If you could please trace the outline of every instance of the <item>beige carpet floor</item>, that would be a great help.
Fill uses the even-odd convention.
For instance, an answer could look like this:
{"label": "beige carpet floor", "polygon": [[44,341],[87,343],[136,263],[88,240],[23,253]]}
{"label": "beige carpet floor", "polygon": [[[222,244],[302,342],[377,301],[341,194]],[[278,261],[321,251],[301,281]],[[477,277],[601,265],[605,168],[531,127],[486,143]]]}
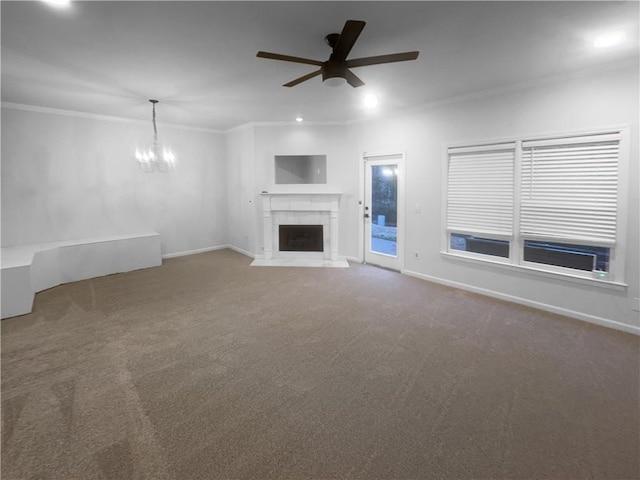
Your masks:
{"label": "beige carpet floor", "polygon": [[2,479],[108,479],[406,479],[639,479],[639,337],[429,283],[371,266],[353,264],[347,269],[249,267],[251,259],[228,250],[166,260],[164,266],[59,286],[37,295],[33,314],[2,321]]}

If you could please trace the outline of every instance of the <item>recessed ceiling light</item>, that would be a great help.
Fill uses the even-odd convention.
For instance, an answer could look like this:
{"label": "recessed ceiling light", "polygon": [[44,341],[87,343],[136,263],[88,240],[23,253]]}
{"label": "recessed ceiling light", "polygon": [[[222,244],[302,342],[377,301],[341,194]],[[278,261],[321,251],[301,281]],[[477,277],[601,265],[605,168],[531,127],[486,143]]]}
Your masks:
{"label": "recessed ceiling light", "polygon": [[377,107],[379,103],[378,97],[376,95],[372,94],[368,94],[364,97],[363,101],[365,108],[369,109],[373,109]]}
{"label": "recessed ceiling light", "polygon": [[624,38],[624,34],[621,32],[608,32],[597,36],[594,40],[593,45],[598,48],[605,48],[617,45],[621,43]]}
{"label": "recessed ceiling light", "polygon": [[40,0],[47,4],[58,8],[65,8],[70,6],[71,4],[71,0]]}
{"label": "recessed ceiling light", "polygon": [[297,116],[295,120],[298,122],[302,122],[303,121],[303,117],[299,116]]}

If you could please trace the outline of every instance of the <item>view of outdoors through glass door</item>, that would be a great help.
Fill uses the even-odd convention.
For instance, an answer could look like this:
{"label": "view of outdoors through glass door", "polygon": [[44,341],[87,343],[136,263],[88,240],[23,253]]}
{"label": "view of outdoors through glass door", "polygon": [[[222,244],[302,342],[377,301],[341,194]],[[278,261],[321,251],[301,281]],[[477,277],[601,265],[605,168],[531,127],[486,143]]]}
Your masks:
{"label": "view of outdoors through glass door", "polygon": [[365,157],[365,164],[364,247],[364,262],[395,270],[401,271],[403,221],[402,216],[403,190],[402,174],[404,162],[401,154],[375,156]]}
{"label": "view of outdoors through glass door", "polygon": [[370,241],[371,251],[393,256],[397,256],[397,204],[398,168],[394,165],[371,165],[371,237]]}

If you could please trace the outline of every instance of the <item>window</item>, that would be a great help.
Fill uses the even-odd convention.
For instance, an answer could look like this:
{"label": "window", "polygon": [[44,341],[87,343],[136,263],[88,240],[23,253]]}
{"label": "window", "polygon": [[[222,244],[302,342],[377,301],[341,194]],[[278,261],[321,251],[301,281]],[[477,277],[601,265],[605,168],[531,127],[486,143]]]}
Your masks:
{"label": "window", "polygon": [[451,233],[450,238],[450,248],[456,250],[508,258],[509,256],[509,241],[492,239],[454,233]]}
{"label": "window", "polygon": [[450,148],[447,157],[447,171],[446,222],[447,252],[458,255],[486,259],[543,270],[612,281],[615,271],[613,258],[620,253],[619,237],[621,130],[604,133],[519,141],[500,144]]}
{"label": "window", "polygon": [[525,240],[524,245],[524,261],[575,269],[591,272],[595,271],[602,272],[609,272],[609,265],[610,249],[605,247],[596,247]]}
{"label": "window", "polygon": [[452,149],[449,156],[447,206],[447,229],[450,234],[449,249],[476,254],[509,257],[509,242],[513,235],[514,183],[515,143],[497,145]]}

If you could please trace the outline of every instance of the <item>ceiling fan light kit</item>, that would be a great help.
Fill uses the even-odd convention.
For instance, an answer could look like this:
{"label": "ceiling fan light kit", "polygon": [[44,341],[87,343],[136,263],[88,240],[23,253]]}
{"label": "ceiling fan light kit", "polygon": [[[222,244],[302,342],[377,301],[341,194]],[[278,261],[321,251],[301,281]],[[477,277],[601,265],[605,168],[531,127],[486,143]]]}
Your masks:
{"label": "ceiling fan light kit", "polygon": [[329,85],[339,85],[345,82],[355,88],[363,86],[364,82],[349,69],[353,68],[380,64],[414,60],[418,58],[419,52],[415,51],[346,60],[349,54],[363,29],[366,24],[365,21],[347,20],[340,34],[334,33],[328,34],[325,38],[325,42],[332,48],[332,52],[328,60],[323,62],[317,60],[261,51],[257,53],[256,57],[312,65],[321,67],[315,71],[284,84],[285,87],[292,87],[317,76],[321,75],[323,82]]}

